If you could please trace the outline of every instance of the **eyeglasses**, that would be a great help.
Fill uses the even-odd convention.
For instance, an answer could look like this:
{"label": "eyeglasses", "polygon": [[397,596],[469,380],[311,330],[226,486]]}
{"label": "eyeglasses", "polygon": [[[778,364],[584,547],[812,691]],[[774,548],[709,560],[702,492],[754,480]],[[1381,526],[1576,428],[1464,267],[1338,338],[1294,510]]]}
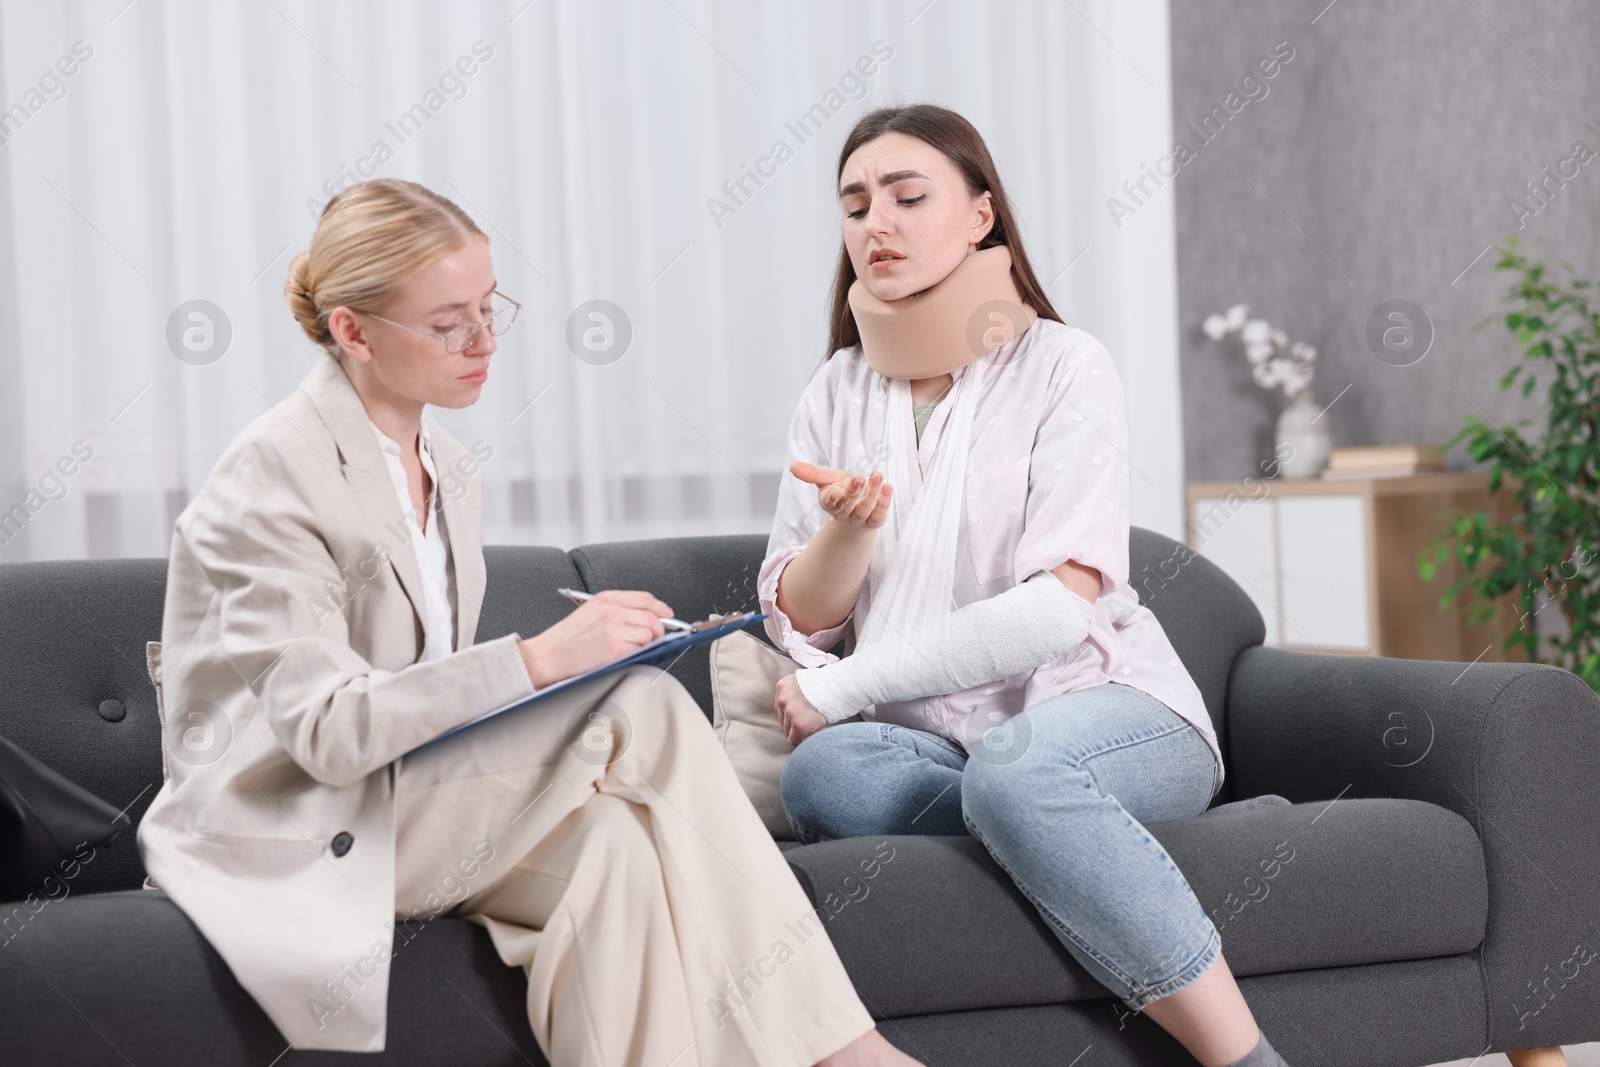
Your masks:
{"label": "eyeglasses", "polygon": [[364,313],[371,317],[434,339],[443,343],[448,353],[457,354],[470,348],[475,344],[480,330],[488,328],[492,336],[499,337],[504,335],[515,320],[521,304],[494,290],[493,295],[501,297],[506,303],[493,310],[486,322],[462,324],[441,332],[416,328],[370,312]]}

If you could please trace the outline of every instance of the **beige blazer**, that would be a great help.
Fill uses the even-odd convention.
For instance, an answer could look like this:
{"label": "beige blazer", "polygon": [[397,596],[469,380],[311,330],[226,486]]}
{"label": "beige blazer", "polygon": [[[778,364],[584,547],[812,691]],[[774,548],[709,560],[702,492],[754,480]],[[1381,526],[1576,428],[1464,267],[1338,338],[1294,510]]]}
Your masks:
{"label": "beige blazer", "polygon": [[455,571],[455,653],[423,664],[425,598],[409,527],[359,396],[335,359],[321,358],[292,395],[258,416],[228,447],[174,528],[160,641],[148,650],[162,714],[166,780],[137,831],[141,856],[153,880],[191,918],[294,1048],[383,1051],[394,916],[395,775],[404,752],[469,719],[534,692],[513,634],[473,646],[484,587],[479,464],[493,449],[470,452],[433,421],[430,430]]}

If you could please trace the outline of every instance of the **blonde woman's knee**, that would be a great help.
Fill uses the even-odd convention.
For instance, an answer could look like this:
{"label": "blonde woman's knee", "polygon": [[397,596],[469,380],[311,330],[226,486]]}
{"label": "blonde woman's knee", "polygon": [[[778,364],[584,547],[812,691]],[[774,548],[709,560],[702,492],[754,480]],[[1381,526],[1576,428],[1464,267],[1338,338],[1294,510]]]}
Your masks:
{"label": "blonde woman's knee", "polygon": [[625,678],[612,697],[631,714],[635,707],[657,709],[654,713],[656,717],[694,724],[696,719],[708,726],[710,722],[696,700],[678,680],[667,672],[650,665],[639,665],[624,669]]}
{"label": "blonde woman's knee", "polygon": [[628,748],[644,745],[646,752],[653,752],[685,746],[694,747],[717,743],[709,721],[697,702],[679,682],[669,674],[650,665],[626,668],[624,680],[608,695],[601,710],[613,717],[624,717]]}

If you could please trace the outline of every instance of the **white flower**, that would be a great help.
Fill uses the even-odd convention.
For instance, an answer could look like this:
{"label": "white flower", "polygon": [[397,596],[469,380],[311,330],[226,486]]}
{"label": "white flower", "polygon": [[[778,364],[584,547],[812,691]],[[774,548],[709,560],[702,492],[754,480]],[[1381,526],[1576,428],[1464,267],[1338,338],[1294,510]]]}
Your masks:
{"label": "white flower", "polygon": [[1307,390],[1313,380],[1314,372],[1310,367],[1287,359],[1279,359],[1272,362],[1281,367],[1278,377],[1283,385],[1285,393],[1292,398],[1296,397]]}
{"label": "white flower", "polygon": [[1291,342],[1286,332],[1273,326],[1268,320],[1249,317],[1249,307],[1238,302],[1221,315],[1211,314],[1202,322],[1202,331],[1213,340],[1220,340],[1229,334],[1237,333],[1251,367],[1251,373],[1257,384],[1267,388],[1282,387],[1287,395],[1294,398],[1306,391],[1312,382],[1317,355],[1316,347],[1306,342]]}

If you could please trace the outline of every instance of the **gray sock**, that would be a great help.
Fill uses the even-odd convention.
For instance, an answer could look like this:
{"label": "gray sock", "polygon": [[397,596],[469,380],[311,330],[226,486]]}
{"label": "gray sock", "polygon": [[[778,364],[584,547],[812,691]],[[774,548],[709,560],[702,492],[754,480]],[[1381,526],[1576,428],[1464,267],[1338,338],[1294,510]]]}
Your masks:
{"label": "gray sock", "polygon": [[1260,1032],[1259,1041],[1254,1048],[1242,1058],[1226,1066],[1228,1067],[1287,1067],[1286,1063],[1269,1042],[1264,1032]]}

